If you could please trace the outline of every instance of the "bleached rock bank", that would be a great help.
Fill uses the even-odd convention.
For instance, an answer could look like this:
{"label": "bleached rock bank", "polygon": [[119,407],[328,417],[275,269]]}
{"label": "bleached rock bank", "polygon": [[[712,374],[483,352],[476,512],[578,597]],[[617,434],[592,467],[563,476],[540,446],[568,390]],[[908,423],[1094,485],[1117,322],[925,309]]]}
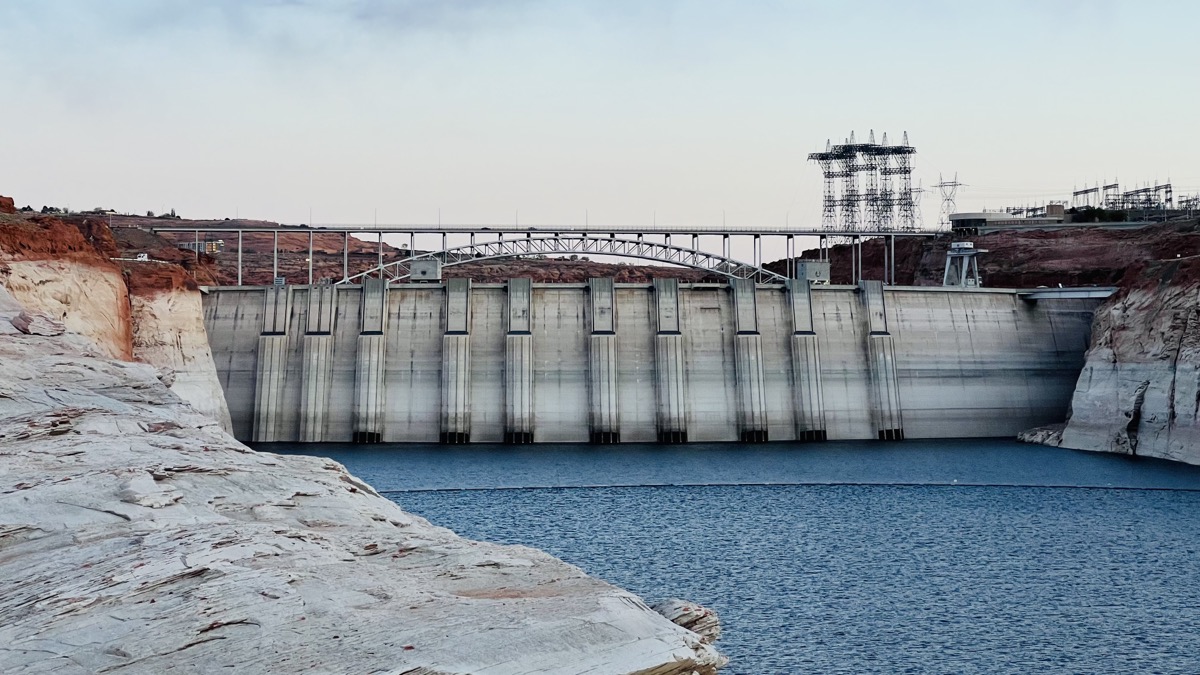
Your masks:
{"label": "bleached rock bank", "polygon": [[1150,262],[1141,269],[1129,271],[1123,289],[1097,310],[1091,345],[1072,400],[1071,414],[1064,427],[1029,430],[1020,439],[1075,449],[1130,454],[1200,464],[1200,258]]}
{"label": "bleached rock bank", "polygon": [[0,309],[0,580],[0,673],[314,672],[500,675],[510,673],[713,673],[724,659],[697,635],[656,614],[635,596],[589,577],[580,570],[533,549],[470,542],[403,511],[330,460],[255,453],[229,437],[217,423],[185,406],[157,377],[154,367],[88,355],[88,343],[75,336],[30,336],[7,327],[16,308]]}
{"label": "bleached rock bank", "polygon": [[217,421],[225,432],[232,433],[232,423],[213,359],[204,324],[201,294],[197,291],[183,288],[131,294],[130,298],[133,329],[133,355],[135,359],[173,372],[169,385],[172,391],[199,412]]}

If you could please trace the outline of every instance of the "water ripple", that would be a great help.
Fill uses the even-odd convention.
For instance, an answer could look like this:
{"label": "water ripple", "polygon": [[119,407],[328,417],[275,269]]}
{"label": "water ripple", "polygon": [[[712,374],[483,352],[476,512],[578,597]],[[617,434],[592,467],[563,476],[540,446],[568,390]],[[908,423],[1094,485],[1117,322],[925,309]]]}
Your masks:
{"label": "water ripple", "polygon": [[733,658],[729,673],[993,673],[1200,672],[1200,470],[1192,467],[996,442],[957,442],[800,446],[645,447],[602,449],[574,446],[527,449],[392,446],[363,451],[341,446],[316,449],[345,463],[402,506],[471,538],[536,546],[649,599],[678,595],[719,610],[725,630],[719,647]]}

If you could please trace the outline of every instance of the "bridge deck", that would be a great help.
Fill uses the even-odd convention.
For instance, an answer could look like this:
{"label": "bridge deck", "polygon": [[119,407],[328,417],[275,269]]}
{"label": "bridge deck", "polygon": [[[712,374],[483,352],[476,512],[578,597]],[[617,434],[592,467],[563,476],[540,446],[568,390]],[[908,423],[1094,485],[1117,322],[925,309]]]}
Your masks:
{"label": "bridge deck", "polygon": [[931,237],[942,233],[930,230],[911,231],[897,230],[862,232],[848,232],[809,228],[798,228],[771,226],[593,226],[559,225],[522,226],[506,225],[456,225],[412,224],[408,225],[378,225],[274,226],[208,227],[186,226],[156,226],[147,228],[157,233],[230,232],[297,234],[315,233],[384,234],[415,234],[540,235],[552,234],[589,235],[603,236],[612,235],[642,235],[649,236],[672,235],[745,235],[778,236],[873,237],[886,236],[909,237]]}

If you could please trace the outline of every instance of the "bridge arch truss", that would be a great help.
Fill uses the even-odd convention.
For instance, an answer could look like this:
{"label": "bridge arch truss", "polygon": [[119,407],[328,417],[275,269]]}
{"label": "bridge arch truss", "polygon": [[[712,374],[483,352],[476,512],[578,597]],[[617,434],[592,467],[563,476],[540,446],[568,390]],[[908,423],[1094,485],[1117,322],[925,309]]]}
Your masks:
{"label": "bridge arch truss", "polygon": [[364,278],[380,275],[390,281],[402,281],[411,277],[412,265],[418,261],[439,260],[444,267],[479,261],[551,254],[587,254],[632,258],[665,263],[709,272],[731,278],[753,279],[757,283],[783,283],[786,277],[763,268],[710,252],[659,242],[582,234],[554,234],[481,242],[424,253],[381,265],[361,273],[346,277],[338,284],[361,283]]}

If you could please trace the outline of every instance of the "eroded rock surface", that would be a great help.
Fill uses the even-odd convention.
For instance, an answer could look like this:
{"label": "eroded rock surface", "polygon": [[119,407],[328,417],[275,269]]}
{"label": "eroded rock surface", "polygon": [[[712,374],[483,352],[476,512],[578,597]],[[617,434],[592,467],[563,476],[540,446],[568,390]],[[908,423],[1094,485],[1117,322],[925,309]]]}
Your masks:
{"label": "eroded rock surface", "polygon": [[51,337],[11,333],[0,340],[0,558],[0,673],[314,672],[395,673],[713,673],[723,658],[699,636],[658,615],[637,598],[537,550],[468,541],[405,512],[330,460],[253,452],[230,437],[212,419],[196,413],[160,382],[153,366],[87,355],[87,342],[69,334]]}
{"label": "eroded rock surface", "polygon": [[1097,310],[1091,345],[1072,400],[1071,414],[1058,443],[1061,447],[1148,456],[1200,464],[1200,256],[1152,262],[1129,271],[1124,288]]}
{"label": "eroded rock surface", "polygon": [[22,311],[10,320],[11,325],[24,334],[51,336],[62,335],[66,330],[62,323],[49,318],[43,314],[35,312]]}
{"label": "eroded rock surface", "polygon": [[213,359],[204,323],[201,294],[193,288],[177,288],[133,293],[130,297],[133,329],[133,357],[169,373],[169,382],[165,382],[174,392],[199,412],[217,421],[226,432],[232,433],[232,423]]}
{"label": "eroded rock surface", "polygon": [[700,635],[706,643],[712,644],[719,640],[721,633],[719,618],[715,610],[682,599],[672,598],[657,602],[652,605],[653,609],[676,624]]}

